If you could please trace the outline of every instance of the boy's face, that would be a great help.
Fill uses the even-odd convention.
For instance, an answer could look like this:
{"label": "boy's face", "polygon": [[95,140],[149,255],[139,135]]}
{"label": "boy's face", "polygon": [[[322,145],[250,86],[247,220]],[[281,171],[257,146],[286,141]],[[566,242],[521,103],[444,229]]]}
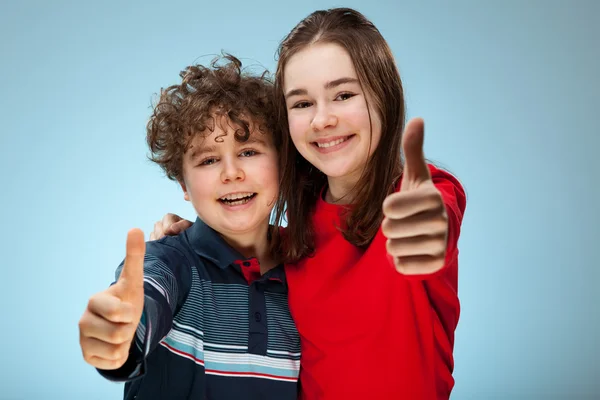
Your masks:
{"label": "boy's face", "polygon": [[214,131],[206,135],[196,135],[183,158],[183,182],[180,182],[184,193],[184,198],[192,203],[199,217],[208,225],[218,232],[227,236],[251,234],[268,224],[270,214],[279,193],[278,155],[274,147],[270,133],[263,133],[251,125],[249,139],[245,142],[238,142],[235,138],[235,130],[232,123],[226,117],[219,117],[215,120]]}

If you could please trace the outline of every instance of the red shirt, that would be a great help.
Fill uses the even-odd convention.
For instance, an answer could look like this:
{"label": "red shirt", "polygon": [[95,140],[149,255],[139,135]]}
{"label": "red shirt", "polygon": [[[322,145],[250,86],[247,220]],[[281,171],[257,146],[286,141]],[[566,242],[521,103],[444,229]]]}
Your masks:
{"label": "red shirt", "polygon": [[430,166],[434,184],[441,193],[448,213],[449,229],[445,267],[433,275],[405,276],[396,271],[385,247],[386,239],[380,230],[367,250],[361,250],[346,241],[336,226],[341,226],[340,211],[343,206],[331,205],[319,198],[313,218],[316,238],[315,257],[308,257],[296,264],[286,266],[289,289],[289,305],[300,335],[302,351],[300,379],[303,399],[448,399],[454,384],[452,375],[454,333],[459,317],[459,302],[457,294],[458,257],[457,242],[466,201],[464,190],[458,181],[448,173]]}

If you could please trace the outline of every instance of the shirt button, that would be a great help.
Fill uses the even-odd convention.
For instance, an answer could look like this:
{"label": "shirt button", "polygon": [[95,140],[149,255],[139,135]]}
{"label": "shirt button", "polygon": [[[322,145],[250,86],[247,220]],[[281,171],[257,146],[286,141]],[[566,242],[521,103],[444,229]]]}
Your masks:
{"label": "shirt button", "polygon": [[262,318],[262,316],[260,312],[255,312],[254,314],[255,320],[256,322],[260,322]]}
{"label": "shirt button", "polygon": [[243,266],[248,267],[252,264],[251,263],[247,261],[244,261],[243,264]]}

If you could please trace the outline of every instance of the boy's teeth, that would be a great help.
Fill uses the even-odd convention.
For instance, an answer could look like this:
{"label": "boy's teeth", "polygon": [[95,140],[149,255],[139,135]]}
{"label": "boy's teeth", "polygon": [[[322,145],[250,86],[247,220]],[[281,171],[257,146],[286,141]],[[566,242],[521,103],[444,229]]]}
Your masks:
{"label": "boy's teeth", "polygon": [[230,206],[234,206],[246,204],[254,198],[254,194],[251,194],[251,196],[238,199],[234,200],[222,200],[223,203]]}
{"label": "boy's teeth", "polygon": [[321,143],[317,142],[317,146],[320,148],[326,148],[334,146],[339,144],[348,139],[346,138],[340,138],[340,139],[333,141],[325,143]]}
{"label": "boy's teeth", "polygon": [[227,195],[221,198],[221,200],[226,200],[231,201],[241,199],[252,196],[254,193],[249,192],[247,193],[239,193]]}

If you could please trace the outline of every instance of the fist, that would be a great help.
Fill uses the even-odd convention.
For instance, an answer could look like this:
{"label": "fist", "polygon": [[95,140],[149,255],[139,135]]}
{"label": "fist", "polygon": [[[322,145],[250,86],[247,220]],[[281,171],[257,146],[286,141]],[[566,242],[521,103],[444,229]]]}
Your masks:
{"label": "fist", "polygon": [[98,369],[110,370],[118,369],[127,361],[131,345],[142,314],[144,301],[143,276],[143,267],[145,250],[144,233],[138,229],[133,229],[128,233],[125,259],[121,274],[117,282],[106,290],[92,296],[79,322],[80,344],[85,361]]}
{"label": "fist", "polygon": [[382,223],[382,232],[387,237],[386,250],[394,260],[395,267],[398,272],[407,275],[431,274],[441,269],[444,265],[448,232],[448,219],[441,194],[434,185],[423,153],[424,127],[423,119],[413,119],[408,123],[403,136],[402,146],[405,157],[405,163],[400,191],[389,195],[383,202],[384,219]]}

